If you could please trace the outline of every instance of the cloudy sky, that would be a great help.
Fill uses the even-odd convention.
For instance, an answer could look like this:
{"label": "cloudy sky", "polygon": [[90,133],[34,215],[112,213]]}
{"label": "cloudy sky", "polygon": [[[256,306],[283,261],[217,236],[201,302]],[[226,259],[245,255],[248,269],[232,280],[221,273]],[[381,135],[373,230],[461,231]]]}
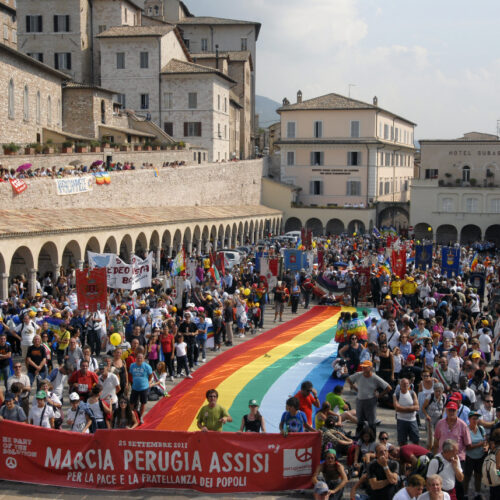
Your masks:
{"label": "cloudy sky", "polygon": [[499,48],[500,4],[498,0],[285,0],[184,0],[194,15],[213,15],[230,18],[254,20],[262,23],[257,56],[257,93],[281,102],[285,95],[294,103],[297,90],[302,89],[305,99],[332,92],[347,95],[351,83],[351,97],[369,102],[377,94],[380,106],[418,123],[416,138],[454,138],[470,130],[496,133],[500,110],[500,53]]}

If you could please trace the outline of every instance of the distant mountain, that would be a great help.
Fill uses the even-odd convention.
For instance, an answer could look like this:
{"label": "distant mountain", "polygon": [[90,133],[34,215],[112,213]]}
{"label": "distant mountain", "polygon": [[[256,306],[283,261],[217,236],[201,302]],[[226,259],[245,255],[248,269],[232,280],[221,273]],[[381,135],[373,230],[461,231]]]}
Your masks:
{"label": "distant mountain", "polygon": [[280,116],[276,113],[276,109],[281,108],[281,104],[266,97],[262,96],[256,95],[256,112],[259,116],[259,126],[262,128],[266,128],[276,122],[280,121]]}

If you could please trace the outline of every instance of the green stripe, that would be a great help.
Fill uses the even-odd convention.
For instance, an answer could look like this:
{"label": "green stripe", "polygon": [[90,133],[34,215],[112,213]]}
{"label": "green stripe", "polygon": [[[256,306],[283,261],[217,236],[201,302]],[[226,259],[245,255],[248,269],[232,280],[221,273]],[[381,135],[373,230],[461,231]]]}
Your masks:
{"label": "green stripe", "polygon": [[[247,384],[239,393],[234,400],[232,405],[229,410],[230,415],[234,418],[233,422],[229,423],[224,426],[224,431],[235,431],[239,430],[241,423],[241,417],[249,412],[248,401],[251,399],[257,399],[261,402],[266,393],[279,377],[302,359],[307,356],[320,347],[330,342],[335,337],[336,325],[321,333],[305,344],[290,352],[290,353],[269,366]],[[283,394],[283,400],[275,403],[282,405],[284,412],[285,406],[285,402],[289,394]]]}

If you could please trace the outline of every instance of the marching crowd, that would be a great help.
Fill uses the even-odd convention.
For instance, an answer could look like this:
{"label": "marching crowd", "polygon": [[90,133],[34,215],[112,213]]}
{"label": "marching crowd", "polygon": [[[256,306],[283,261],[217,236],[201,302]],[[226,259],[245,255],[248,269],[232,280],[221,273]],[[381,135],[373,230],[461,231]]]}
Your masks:
{"label": "marching crowd", "polygon": [[[349,478],[355,481],[349,496],[360,500],[384,498],[463,499],[480,494],[482,485],[489,485],[491,498],[500,498],[500,294],[498,257],[490,250],[481,257],[476,269],[485,272],[485,291],[480,293],[472,286],[470,270],[464,265],[460,276],[444,277],[437,258],[425,272],[409,266],[405,276],[395,276],[383,265],[373,264],[368,284],[357,271],[363,261],[384,251],[383,244],[371,237],[334,237],[316,245],[323,250],[323,262],[308,270],[285,271],[272,289],[258,274],[251,254],[216,282],[209,271],[210,259],[198,259],[195,284],[186,278],[181,302],[155,278],[151,288],[132,292],[110,290],[107,308],[93,312],[75,307],[74,273],[62,273],[54,282],[49,274],[38,281],[36,296],[28,297],[23,275],[12,280],[8,299],[1,304],[0,335],[0,371],[6,390],[1,392],[0,418],[78,432],[91,432],[99,428],[136,428],[141,422],[147,403],[168,396],[168,383],[178,377],[192,378],[191,372],[206,361],[208,332],[213,330],[214,351],[232,347],[235,334],[242,338],[263,329],[265,307],[274,307],[274,321],[282,321],[285,307],[297,314],[299,305],[307,309],[314,296],[322,296],[320,303],[358,306],[357,312],[342,313],[335,334],[339,345],[332,375],[339,382],[323,402],[310,382],[304,382],[298,394],[287,399],[280,425],[280,432],[320,431],[322,436],[322,463],[313,476],[315,498],[341,499]],[[198,417],[199,430],[220,430],[232,417],[217,403],[218,393],[214,389],[206,393],[207,403]],[[256,400],[249,400],[249,413],[241,417],[241,431],[265,432],[265,423]],[[380,426],[376,406],[394,409],[395,426]],[[321,290],[316,286],[321,276],[335,281],[341,293]],[[268,251],[279,253],[281,243],[270,241]],[[374,315],[362,310],[372,301],[378,312]],[[173,261],[164,260],[161,267],[168,275]],[[392,446],[386,429],[395,427]]]}

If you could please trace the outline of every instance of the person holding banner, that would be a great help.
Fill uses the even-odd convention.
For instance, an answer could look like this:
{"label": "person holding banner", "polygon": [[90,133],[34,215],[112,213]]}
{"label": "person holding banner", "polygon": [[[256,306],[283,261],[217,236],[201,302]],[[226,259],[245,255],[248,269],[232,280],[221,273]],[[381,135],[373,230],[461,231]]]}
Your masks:
{"label": "person holding banner", "polygon": [[197,418],[197,425],[200,430],[204,432],[209,431],[221,431],[224,424],[228,422],[234,421],[225,408],[217,404],[218,396],[218,392],[214,389],[209,389],[206,393],[206,397],[208,404],[202,407],[199,412]]}
{"label": "person holding banner", "polygon": [[136,362],[132,363],[129,369],[129,372],[132,377],[132,389],[130,399],[130,403],[138,413],[140,418],[142,418],[148,399],[149,388],[152,375],[152,369],[149,364],[145,363],[144,358],[144,352],[139,351],[136,356]]}

